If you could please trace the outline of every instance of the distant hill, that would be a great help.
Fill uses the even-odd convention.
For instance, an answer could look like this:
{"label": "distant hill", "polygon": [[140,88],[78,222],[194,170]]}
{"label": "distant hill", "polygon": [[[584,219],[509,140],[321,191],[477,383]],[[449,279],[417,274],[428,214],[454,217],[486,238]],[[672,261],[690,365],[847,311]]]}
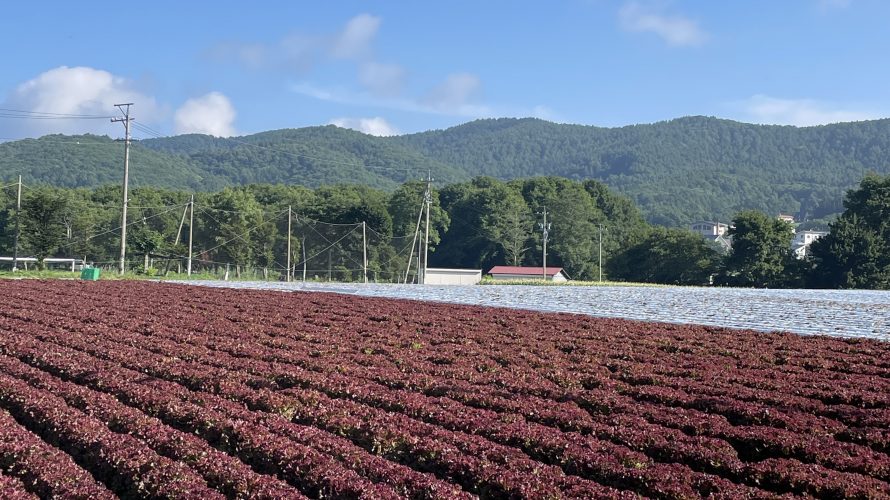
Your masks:
{"label": "distant hill", "polygon": [[201,166],[206,173],[224,178],[231,184],[272,183],[300,184],[312,187],[340,183],[361,184],[384,189],[392,189],[406,180],[415,179],[428,169],[435,171],[439,182],[456,182],[467,178],[466,172],[425,156],[414,149],[351,130],[330,126],[270,131],[232,139],[223,139],[200,135],[186,135],[166,138],[143,140],[141,145],[154,151],[178,156]]}
{"label": "distant hill", "polygon": [[555,175],[576,179],[595,178],[636,200],[650,220],[671,226],[700,218],[728,220],[735,212],[753,207],[770,213],[806,211],[810,217],[841,211],[840,201],[845,190],[858,183],[866,172],[890,173],[890,119],[801,128],[786,126],[763,126],[705,117],[688,117],[660,123],[613,128],[557,124],[536,119],[497,119],[476,121],[445,130],[384,139],[417,150],[427,156],[453,165],[473,175],[485,174],[504,179],[537,175]]}
{"label": "distant hill", "polygon": [[[207,191],[234,184],[263,183],[291,183],[313,187],[325,184],[356,183],[389,190],[408,178],[420,178],[428,168],[439,183],[450,183],[481,175],[509,179],[539,175],[553,175],[577,179],[595,178],[635,200],[651,222],[676,226],[701,218],[727,220],[737,211],[753,208],[772,213],[804,213],[813,218],[840,211],[842,194],[867,172],[890,173],[890,119],[811,127],[763,126],[705,117],[690,117],[652,124],[612,128],[559,124],[536,119],[501,119],[479,120],[447,129],[381,139],[333,126],[278,130],[230,139],[193,135],[144,140],[132,147],[132,182]],[[27,182],[42,182],[66,186],[90,186],[121,181],[122,145],[103,136],[55,136],[0,144],[0,180],[8,180],[21,171]]]}
{"label": "distant hill", "polygon": [[[93,187],[105,184],[118,184],[122,182],[124,149],[123,143],[104,136],[86,135],[72,136],[51,135],[36,139],[28,139],[0,144],[0,182],[13,180],[20,173],[25,184],[41,183],[67,187]],[[157,185],[161,186],[215,189],[228,184],[227,179],[215,177],[199,165],[187,158],[157,152],[134,143],[130,153],[130,180],[133,185]]]}

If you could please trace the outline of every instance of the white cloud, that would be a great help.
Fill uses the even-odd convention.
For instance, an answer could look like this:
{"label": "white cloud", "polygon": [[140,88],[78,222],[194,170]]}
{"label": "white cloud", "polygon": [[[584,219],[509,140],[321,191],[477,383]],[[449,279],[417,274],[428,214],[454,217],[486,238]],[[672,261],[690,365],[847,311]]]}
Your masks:
{"label": "white cloud", "polygon": [[679,15],[666,15],[656,10],[644,6],[636,2],[631,2],[624,5],[619,12],[619,17],[622,28],[631,32],[650,32],[659,36],[667,43],[672,46],[699,46],[708,40],[708,34],[700,28],[697,22]]}
{"label": "white cloud", "polygon": [[380,17],[375,16],[368,14],[360,14],[349,20],[344,28],[335,38],[330,49],[332,55],[336,57],[349,59],[364,56],[370,51],[370,46],[376,36],[378,30],[381,23]]}
{"label": "white cloud", "polygon": [[236,135],[233,123],[236,116],[236,111],[227,97],[219,92],[211,92],[203,96],[187,100],[176,112],[174,116],[174,130],[176,134],[186,134],[191,133],[206,134],[221,137],[230,137]]}
{"label": "white cloud", "polygon": [[271,43],[235,41],[222,41],[209,48],[205,53],[206,58],[219,62],[232,61],[250,70],[280,70],[302,72],[308,71],[316,64],[327,59],[367,59],[372,52],[372,47],[381,23],[381,18],[368,14],[359,14],[349,20],[339,32],[321,34],[291,33]]}
{"label": "white cloud", "polygon": [[323,40],[317,37],[310,36],[299,34],[292,34],[285,37],[279,41],[276,47],[266,50],[273,55],[271,56],[278,59],[274,62],[279,66],[289,70],[304,71],[311,69],[317,57],[317,53],[324,44]]}
{"label": "white cloud", "polygon": [[359,82],[368,89],[373,94],[378,96],[391,97],[400,95],[402,91],[402,87],[404,82],[405,72],[401,66],[394,64],[385,64],[373,62],[365,62],[359,68]]}
{"label": "white cloud", "polygon": [[375,117],[371,118],[338,118],[330,121],[329,123],[342,128],[346,128],[356,130],[374,136],[391,136],[401,134],[398,130],[381,117]]}
{"label": "white cloud", "polygon": [[880,114],[875,112],[809,99],[785,99],[772,97],[764,95],[755,95],[744,101],[735,103],[734,107],[740,108],[746,120],[757,123],[802,126],[810,126],[841,122],[859,121],[878,118]]}
{"label": "white cloud", "polygon": [[[357,106],[374,107],[419,113],[476,118],[490,117],[495,114],[489,106],[469,102],[479,86],[477,77],[470,75],[466,78],[451,76],[425,98],[421,99],[410,97],[386,97],[376,96],[367,92],[356,92],[344,87],[326,88],[320,87],[307,82],[298,83],[291,86],[291,90],[298,94],[319,100]],[[473,78],[477,83],[471,85]]]}
{"label": "white cloud", "polygon": [[[72,67],[62,66],[43,73],[19,85],[7,97],[2,107],[19,110],[44,113],[110,116],[120,114],[113,104],[133,102],[132,116],[142,123],[153,123],[163,114],[154,98],[135,90],[133,82],[105,71],[88,67]],[[107,119],[37,119],[31,120],[2,120],[3,135],[20,137],[37,136],[53,133],[75,134],[90,133],[123,136],[123,127],[118,123],[112,123]]]}
{"label": "white cloud", "polygon": [[428,96],[424,99],[424,102],[436,109],[458,111],[470,105],[469,101],[477,95],[481,87],[481,81],[477,76],[469,73],[456,73],[448,76],[444,82],[432,90]]}

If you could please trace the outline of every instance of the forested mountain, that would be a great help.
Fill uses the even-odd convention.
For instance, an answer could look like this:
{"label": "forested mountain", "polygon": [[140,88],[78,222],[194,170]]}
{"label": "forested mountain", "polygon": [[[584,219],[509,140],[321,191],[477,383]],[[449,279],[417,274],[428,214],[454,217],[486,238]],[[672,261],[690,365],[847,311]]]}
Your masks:
{"label": "forested mountain", "polygon": [[[123,144],[105,136],[87,135],[68,136],[60,135],[48,135],[36,140],[28,139],[0,144],[0,183],[12,182],[20,173],[25,184],[47,184],[62,187],[94,187],[106,184],[118,184],[122,182]],[[134,186],[150,185],[208,190],[218,189],[230,183],[226,179],[214,176],[203,167],[185,157],[156,152],[134,142],[130,152],[130,181]]]}
{"label": "forested mountain", "polygon": [[231,184],[270,183],[297,184],[312,187],[342,183],[351,183],[392,190],[400,183],[417,177],[428,169],[436,173],[437,180],[445,184],[469,178],[466,172],[425,156],[415,150],[351,130],[330,126],[270,131],[233,139],[222,139],[199,135],[189,135],[141,141],[142,145],[152,150],[178,155],[201,165],[207,172],[227,179]]}
{"label": "forested mountain", "polygon": [[660,123],[613,128],[557,124],[535,119],[505,119],[481,120],[442,131],[432,131],[385,140],[420,150],[425,155],[454,165],[466,171],[506,179],[550,174],[575,179],[597,179],[635,200],[650,221],[673,226],[702,218],[728,220],[733,213],[752,207],[769,213],[806,211],[810,217],[840,211],[843,192],[858,183],[866,172],[890,173],[890,119],[804,128],[754,125],[706,117],[688,117]]}
{"label": "forested mountain", "polygon": [[[802,128],[754,125],[707,117],[688,117],[665,122],[614,128],[559,124],[536,119],[498,119],[480,120],[446,129],[383,139],[331,126],[271,131],[229,140],[196,135],[142,140],[132,149],[133,183],[202,190],[252,183],[288,183],[313,187],[338,183],[354,183],[390,190],[405,180],[422,178],[429,169],[440,186],[485,175],[504,180],[540,175],[559,176],[577,180],[596,179],[636,201],[649,221],[666,225],[683,225],[695,219],[729,220],[734,213],[751,208],[770,213],[802,213],[811,218],[842,211],[842,195],[868,172],[890,173],[890,119]],[[121,143],[97,136],[48,136],[42,139],[0,143],[0,180],[9,181],[20,171],[28,182],[42,182],[64,186],[88,186],[120,182]]]}

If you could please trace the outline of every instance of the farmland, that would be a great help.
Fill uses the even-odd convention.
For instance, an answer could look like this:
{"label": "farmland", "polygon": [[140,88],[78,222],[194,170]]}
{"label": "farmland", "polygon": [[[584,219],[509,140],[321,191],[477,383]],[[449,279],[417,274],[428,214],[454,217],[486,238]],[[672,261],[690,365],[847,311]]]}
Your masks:
{"label": "farmland", "polygon": [[360,284],[321,282],[267,282],[194,280],[192,284],[233,288],[316,291],[327,291],[365,296],[415,299],[463,304],[498,306],[549,312],[564,312],[648,321],[659,321],[772,331],[779,330],[810,334],[890,340],[890,292],[877,290],[839,290],[761,289],[712,287],[594,286],[550,286],[508,285],[486,286],[424,286],[385,284]]}
{"label": "farmland", "polygon": [[6,498],[320,498],[693,498],[713,495],[732,498],[770,498],[781,495],[827,498],[887,498],[890,488],[890,343],[867,339],[845,339],[503,309],[330,294],[236,290],[145,282],[22,281],[0,281],[0,484]]}

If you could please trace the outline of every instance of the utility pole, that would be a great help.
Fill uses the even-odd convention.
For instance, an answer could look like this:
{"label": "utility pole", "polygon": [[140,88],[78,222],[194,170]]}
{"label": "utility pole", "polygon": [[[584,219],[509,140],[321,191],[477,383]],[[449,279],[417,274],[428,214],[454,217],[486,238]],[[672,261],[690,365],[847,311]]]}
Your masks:
{"label": "utility pole", "polygon": [[189,212],[190,214],[189,237],[189,250],[187,266],[187,276],[190,277],[192,272],[193,246],[193,237],[194,215],[194,195],[192,194],[190,198],[190,208]]}
{"label": "utility pole", "polygon": [[288,207],[287,232],[287,240],[286,277],[286,281],[289,282],[291,281],[291,241],[292,213],[291,204]]}
{"label": "utility pole", "polygon": [[539,227],[540,227],[542,231],[543,251],[543,278],[546,282],[547,278],[547,244],[549,237],[549,232],[551,224],[547,222],[547,210],[545,206],[542,211],[543,219],[543,223],[539,223]]}
{"label": "utility pole", "polygon": [[307,269],[306,248],[305,241],[305,234],[304,234],[301,241],[301,246],[303,258],[302,280],[305,284],[306,279]]}
{"label": "utility pole", "polygon": [[12,271],[17,272],[17,266],[20,231],[20,219],[22,182],[21,174],[18,177],[16,210],[16,230],[14,238],[14,243],[13,264]]}
{"label": "utility pole", "polygon": [[426,285],[426,274],[428,266],[428,255],[429,241],[430,219],[431,197],[431,174],[428,169],[428,174],[427,185],[424,197],[426,209],[425,237],[424,250],[423,270],[421,283]]}
{"label": "utility pole", "polygon": [[603,225],[599,223],[599,265],[598,263],[599,271],[599,282],[602,283],[602,239]]}
{"label": "utility pole", "polygon": [[120,273],[122,276],[125,272],[126,244],[127,213],[128,197],[128,168],[130,140],[130,122],[134,119],[129,116],[130,107],[134,103],[127,103],[123,104],[114,104],[123,114],[123,118],[112,118],[110,122],[123,122],[125,129],[125,148],[124,167],[123,188],[122,201],[121,234],[120,265]]}
{"label": "utility pole", "polygon": [[[423,203],[419,212],[411,247],[409,254],[409,258],[404,281],[404,284],[407,284],[407,282],[411,267],[415,244],[416,244],[424,209]],[[418,262],[419,260],[420,247],[418,244]]]}
{"label": "utility pole", "polygon": [[[185,204],[183,212],[174,243],[174,247],[178,246],[181,239],[181,235],[185,220],[187,214],[189,209],[189,204]],[[168,259],[165,267],[164,276],[168,275],[170,263],[170,259]],[[181,259],[177,259],[179,268],[178,267],[178,272],[181,272]]]}
{"label": "utility pole", "polygon": [[362,223],[363,245],[363,273],[364,283],[368,284],[367,266],[368,268],[367,251],[366,223],[364,220]]}

